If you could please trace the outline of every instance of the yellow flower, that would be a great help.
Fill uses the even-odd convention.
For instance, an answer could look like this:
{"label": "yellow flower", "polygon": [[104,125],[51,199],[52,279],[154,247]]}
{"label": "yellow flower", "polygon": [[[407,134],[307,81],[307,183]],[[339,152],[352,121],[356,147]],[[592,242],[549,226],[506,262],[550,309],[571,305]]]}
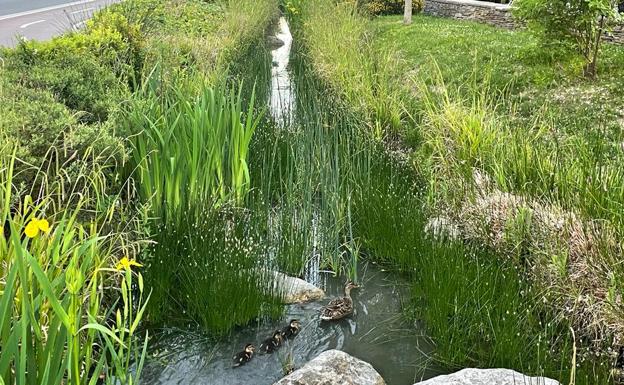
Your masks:
{"label": "yellow flower", "polygon": [[37,222],[39,229],[40,230],[46,234],[50,232],[50,226],[49,222],[45,219],[40,219],[42,220],[38,220]]}
{"label": "yellow flower", "polygon": [[49,222],[45,219],[41,219],[33,218],[27,225],[25,229],[25,235],[30,238],[34,238],[38,235],[40,231],[46,233],[46,234],[50,232],[50,227]]}
{"label": "yellow flower", "polygon": [[36,220],[31,220],[27,225],[25,229],[25,235],[29,238],[33,238],[37,236],[39,232],[39,228]]}
{"label": "yellow flower", "polygon": [[116,266],[117,271],[118,270],[131,269],[133,266],[138,267],[142,267],[142,264],[137,263],[134,259],[130,259],[127,257],[123,257],[118,263]]}

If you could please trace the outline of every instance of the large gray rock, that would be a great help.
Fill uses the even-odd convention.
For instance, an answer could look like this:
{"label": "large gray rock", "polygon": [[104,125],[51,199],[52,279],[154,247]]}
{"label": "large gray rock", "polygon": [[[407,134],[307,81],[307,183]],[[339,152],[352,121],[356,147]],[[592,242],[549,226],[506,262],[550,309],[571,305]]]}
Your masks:
{"label": "large gray rock", "polygon": [[419,383],[414,385],[561,385],[558,381],[542,377],[529,377],[509,369],[464,369],[452,374],[439,376]]}
{"label": "large gray rock", "polygon": [[338,350],[330,350],[322,353],[318,356],[299,369],[285,377],[273,385],[386,385],[383,379],[370,364],[358,359]]}
{"label": "large gray rock", "polygon": [[289,276],[279,272],[273,272],[274,276],[273,280],[275,287],[274,287],[281,295],[283,303],[290,304],[314,301],[325,298],[325,294],[323,290],[299,278]]}

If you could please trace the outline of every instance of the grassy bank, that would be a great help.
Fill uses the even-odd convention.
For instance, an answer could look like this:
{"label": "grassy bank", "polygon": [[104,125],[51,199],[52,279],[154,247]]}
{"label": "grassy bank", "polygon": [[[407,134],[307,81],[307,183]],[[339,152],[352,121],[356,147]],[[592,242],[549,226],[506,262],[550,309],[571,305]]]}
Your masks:
{"label": "grassy bank", "polygon": [[[255,121],[260,114],[249,101],[255,76],[237,93],[245,61],[254,54],[277,10],[276,2],[137,1],[118,3],[96,14],[83,31],[69,33],[45,42],[25,41],[0,53],[3,63],[0,73],[0,288],[0,377],[5,383],[94,384],[103,373],[106,383],[138,383],[148,341],[145,322],[161,321],[159,310],[171,317],[171,302],[180,305],[179,299],[189,299],[178,314],[217,335],[258,316],[272,298],[256,297],[260,302],[249,301],[246,314],[231,299],[231,287],[240,287],[240,265],[233,266],[232,260],[248,261],[257,254],[241,252],[239,240],[253,243],[245,226],[229,226],[246,213],[237,207],[244,200],[249,184],[242,152],[249,143]],[[205,177],[227,174],[209,185],[180,178],[186,171],[149,158],[166,150],[151,141],[172,128],[179,139],[207,120],[225,117],[221,124],[222,130],[232,130],[226,141],[235,149],[211,157],[225,165]],[[160,297],[150,262],[163,256],[184,264],[173,272],[179,273],[174,296]],[[224,307],[197,293],[198,284],[208,292],[227,294]],[[172,164],[183,163],[185,147],[168,148]],[[174,186],[180,194],[187,189],[195,200],[172,201]],[[221,254],[199,254],[187,245],[206,247]],[[176,127],[174,117],[195,111]],[[181,221],[183,208],[196,214]],[[258,296],[241,288],[240,298]],[[226,239],[223,245],[205,244],[213,239]],[[153,191],[146,191],[148,177],[153,179]],[[163,192],[157,202],[152,193]],[[200,271],[194,268],[197,263],[205,268]]]}
{"label": "grassy bank", "polygon": [[[621,132],[615,102],[620,100],[617,62],[623,49],[607,46],[599,83],[589,83],[582,79],[578,57],[565,52],[543,53],[530,35],[470,23],[416,16],[413,26],[404,27],[395,16],[366,21],[348,3],[319,2],[291,2],[293,21],[316,75],[326,84],[329,93],[337,95],[369,122],[362,132],[381,141],[390,162],[404,165],[398,170],[387,169],[380,174],[400,175],[364,193],[356,208],[356,233],[370,257],[401,269],[414,277],[416,309],[439,344],[438,358],[452,366],[506,366],[567,381],[576,369],[576,384],[608,380],[608,369],[613,358],[607,350],[622,331],[617,320],[622,308],[618,295],[621,291],[620,245],[617,241],[621,232]],[[434,227],[451,234],[456,241],[444,246],[428,240],[422,233]],[[418,175],[407,191],[400,187],[405,173]],[[573,360],[575,341],[578,361]],[[583,94],[584,102],[574,103]],[[576,340],[568,329],[575,329]]]}

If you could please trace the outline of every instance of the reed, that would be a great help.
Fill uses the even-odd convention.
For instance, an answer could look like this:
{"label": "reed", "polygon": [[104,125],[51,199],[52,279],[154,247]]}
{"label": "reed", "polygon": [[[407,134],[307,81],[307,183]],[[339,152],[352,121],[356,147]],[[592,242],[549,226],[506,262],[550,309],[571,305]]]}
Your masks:
{"label": "reed", "polygon": [[150,204],[152,212],[166,222],[183,220],[186,208],[212,201],[216,206],[230,202],[241,205],[249,189],[250,180],[247,162],[250,142],[260,118],[254,114],[254,96],[253,91],[245,117],[243,116],[241,91],[210,86],[203,84],[196,88],[192,85],[182,83],[162,89],[154,87],[154,81],[150,80],[127,108],[126,123],[128,131],[134,133],[132,137],[132,160],[130,166],[139,183],[139,194],[144,201]]}

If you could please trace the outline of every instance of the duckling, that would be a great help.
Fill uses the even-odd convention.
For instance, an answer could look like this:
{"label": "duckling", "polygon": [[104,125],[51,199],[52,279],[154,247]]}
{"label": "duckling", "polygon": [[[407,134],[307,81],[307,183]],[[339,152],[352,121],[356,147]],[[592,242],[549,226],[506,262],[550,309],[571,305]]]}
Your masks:
{"label": "duckling", "polygon": [[289,325],[283,328],[281,332],[283,338],[286,339],[290,339],[295,337],[299,333],[301,329],[301,325],[299,320],[295,319],[291,319],[293,320],[290,320]]}
{"label": "duckling", "polygon": [[341,319],[352,314],[354,310],[353,300],[350,295],[351,290],[360,287],[352,282],[348,281],[345,286],[345,293],[344,297],[337,298],[331,301],[325,306],[321,310],[320,319],[324,321],[337,320]]}
{"label": "duckling", "polygon": [[280,330],[276,330],[271,337],[265,340],[260,346],[261,351],[264,353],[271,353],[277,350],[282,344],[283,340],[282,333]]}
{"label": "duckling", "polygon": [[242,351],[238,353],[233,357],[233,361],[234,361],[233,367],[237,367],[245,364],[249,362],[253,357],[255,350],[255,346],[252,344],[246,344],[243,351]]}

